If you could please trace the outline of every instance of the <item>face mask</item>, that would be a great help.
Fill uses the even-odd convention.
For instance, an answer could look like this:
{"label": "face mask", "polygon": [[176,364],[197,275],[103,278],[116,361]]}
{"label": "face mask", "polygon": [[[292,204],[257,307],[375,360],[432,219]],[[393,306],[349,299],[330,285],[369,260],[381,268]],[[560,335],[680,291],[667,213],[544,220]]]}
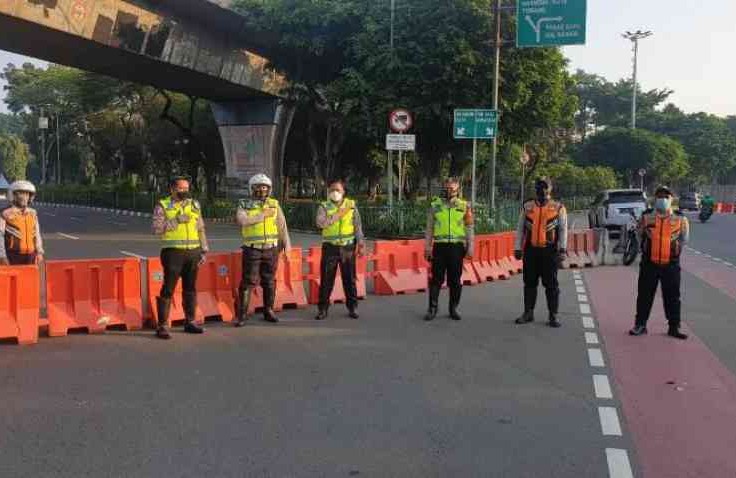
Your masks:
{"label": "face mask", "polygon": [[269,189],[254,189],[253,192],[253,197],[256,199],[260,200],[264,200],[268,198],[269,194]]}
{"label": "face mask", "polygon": [[29,206],[30,198],[26,195],[14,195],[13,200],[13,204],[17,207],[23,209]]}
{"label": "face mask", "polygon": [[657,198],[655,202],[655,208],[659,211],[663,212],[669,210],[671,206],[671,199],[669,198]]}
{"label": "face mask", "polygon": [[443,190],[442,191],[442,197],[445,199],[451,199],[455,198],[458,194],[458,189],[453,189],[447,188]]}
{"label": "face mask", "polygon": [[342,200],[343,196],[343,193],[339,191],[331,191],[328,196],[330,200],[336,203],[338,203]]}
{"label": "face mask", "polygon": [[540,188],[536,188],[536,193],[537,199],[541,202],[545,201],[547,198],[547,193],[546,189]]}
{"label": "face mask", "polygon": [[189,191],[176,191],[176,197],[180,200],[185,200],[191,197],[191,195]]}

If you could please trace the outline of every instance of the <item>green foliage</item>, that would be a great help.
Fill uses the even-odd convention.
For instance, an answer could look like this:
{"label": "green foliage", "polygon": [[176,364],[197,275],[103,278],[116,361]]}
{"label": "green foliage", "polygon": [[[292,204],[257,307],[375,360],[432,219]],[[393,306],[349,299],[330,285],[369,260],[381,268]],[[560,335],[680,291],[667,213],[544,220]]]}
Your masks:
{"label": "green foliage", "polygon": [[26,172],[29,160],[29,147],[17,136],[0,134],[0,169],[11,182],[17,180],[26,179]]}
{"label": "green foliage", "polygon": [[589,137],[579,152],[580,163],[588,165],[601,165],[609,167],[620,174],[625,184],[631,183],[638,184],[637,172],[641,167],[647,170],[646,179],[648,183],[671,183],[682,179],[689,173],[690,169],[685,151],[681,144],[666,136],[639,129],[635,130],[620,128],[609,128],[604,131]]}
{"label": "green foliage", "polygon": [[603,190],[617,188],[620,184],[615,171],[611,168],[603,166],[579,166],[569,161],[565,161],[558,163],[551,163],[540,167],[537,171],[539,176],[549,176],[553,181],[555,197],[594,196]]}

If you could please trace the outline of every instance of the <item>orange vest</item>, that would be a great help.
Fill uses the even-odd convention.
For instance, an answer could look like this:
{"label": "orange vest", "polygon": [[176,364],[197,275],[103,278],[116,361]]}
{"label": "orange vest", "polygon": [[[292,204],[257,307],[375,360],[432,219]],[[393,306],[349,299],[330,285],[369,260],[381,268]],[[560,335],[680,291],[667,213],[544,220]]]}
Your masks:
{"label": "orange vest", "polygon": [[646,257],[653,263],[659,265],[667,265],[674,261],[678,261],[682,248],[681,237],[684,221],[681,215],[673,213],[668,216],[660,216],[653,212],[647,212],[642,216],[643,240],[643,251]]}
{"label": "orange vest", "polygon": [[18,254],[31,254],[36,253],[36,227],[37,219],[36,212],[32,209],[28,208],[24,211],[13,207],[9,207],[1,211],[2,216],[6,223],[4,237],[5,247],[6,251],[12,252]]}
{"label": "orange vest", "polygon": [[559,216],[563,206],[561,203],[549,199],[542,207],[535,201],[530,201],[524,204],[524,208],[526,219],[526,228],[525,235],[527,244],[533,247],[540,248],[556,245],[558,237],[557,230],[559,226]]}

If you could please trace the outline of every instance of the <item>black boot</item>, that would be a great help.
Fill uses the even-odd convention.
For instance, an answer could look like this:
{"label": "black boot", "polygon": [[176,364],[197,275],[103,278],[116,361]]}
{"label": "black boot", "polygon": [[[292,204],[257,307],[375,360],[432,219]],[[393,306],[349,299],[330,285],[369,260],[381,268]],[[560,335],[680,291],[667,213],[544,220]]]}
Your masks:
{"label": "black boot", "polygon": [[263,287],[264,300],[264,304],[263,317],[265,321],[273,323],[278,323],[279,321],[278,317],[274,313],[273,309],[275,302],[275,284],[270,287]]}
{"label": "black boot", "polygon": [[450,293],[449,314],[452,320],[456,320],[457,321],[461,320],[461,317],[457,311],[457,307],[459,306],[461,295],[462,290],[463,289],[459,288],[455,290],[450,289]]}
{"label": "black boot", "polygon": [[439,292],[440,287],[433,285],[429,285],[429,305],[428,310],[424,318],[425,321],[430,321],[434,319],[437,315]]}
{"label": "black boot", "polygon": [[357,307],[355,306],[351,306],[353,307],[348,307],[348,316],[352,319],[358,319],[359,317],[359,315],[357,311]]}
{"label": "black boot", "polygon": [[204,333],[204,329],[196,324],[195,320],[196,308],[196,293],[186,293],[184,296],[184,300],[185,322],[184,329],[185,333],[200,334]]}
{"label": "black boot", "polygon": [[315,320],[325,320],[328,314],[328,308],[326,307],[319,307],[318,309],[318,313],[315,317]]}
{"label": "black boot", "polygon": [[516,324],[526,324],[534,321],[534,311],[536,303],[537,295],[537,291],[536,287],[524,287],[524,313],[518,318],[515,321]]}
{"label": "black boot", "polygon": [[634,327],[629,331],[629,335],[636,336],[646,335],[648,332],[646,325],[647,324],[637,321]]}
{"label": "black boot", "polygon": [[557,316],[559,307],[559,290],[553,289],[546,289],[545,293],[546,293],[547,302],[549,314],[548,324],[550,327],[557,328],[561,326],[561,324],[558,320]]}
{"label": "black boot", "polygon": [[688,337],[688,335],[683,333],[679,331],[679,325],[674,324],[670,324],[668,330],[667,334],[668,336],[682,340],[686,340]]}
{"label": "black boot", "polygon": [[156,336],[161,339],[170,339],[171,337],[167,326],[171,303],[171,299],[167,298],[157,297],[156,300],[157,308],[158,324],[156,332]]}
{"label": "black boot", "polygon": [[234,324],[235,327],[240,327],[244,326],[248,319],[248,311],[250,300],[251,295],[251,291],[248,287],[239,291],[239,300],[238,311],[236,320]]}

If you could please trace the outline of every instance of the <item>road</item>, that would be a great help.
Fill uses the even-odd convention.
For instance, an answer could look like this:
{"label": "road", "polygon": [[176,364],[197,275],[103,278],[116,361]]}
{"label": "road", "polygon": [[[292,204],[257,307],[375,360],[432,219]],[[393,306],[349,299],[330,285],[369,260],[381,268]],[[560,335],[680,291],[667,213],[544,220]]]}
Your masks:
{"label": "road", "polygon": [[[706,225],[693,224],[693,241],[683,260],[683,315],[691,340],[681,342],[666,338],[660,303],[655,304],[648,337],[629,337],[625,331],[632,325],[637,267],[608,267],[560,272],[563,328],[545,327],[541,293],[536,322],[525,327],[512,324],[521,309],[521,278],[464,288],[461,323],[443,317],[425,324],[426,296],[370,297],[360,305],[361,320],[350,321],[341,307],[335,306],[327,322],[314,322],[312,309],[285,311],[278,326],[254,320],[244,330],[209,322],[206,335],[193,337],[176,331],[172,342],[154,340],[150,331],[45,339],[35,346],[0,345],[0,376],[3,398],[0,421],[0,476],[80,476],[435,477],[717,477],[736,476],[736,431],[736,319],[736,269],[718,240],[736,228],[736,216],[716,216]],[[158,243],[148,233],[148,219],[67,209],[68,217],[41,209],[50,257],[98,257],[126,252],[155,256]],[[235,250],[238,240],[234,226],[210,226],[216,250]],[[60,233],[80,238],[52,237]],[[311,235],[294,242],[315,240]]]}

